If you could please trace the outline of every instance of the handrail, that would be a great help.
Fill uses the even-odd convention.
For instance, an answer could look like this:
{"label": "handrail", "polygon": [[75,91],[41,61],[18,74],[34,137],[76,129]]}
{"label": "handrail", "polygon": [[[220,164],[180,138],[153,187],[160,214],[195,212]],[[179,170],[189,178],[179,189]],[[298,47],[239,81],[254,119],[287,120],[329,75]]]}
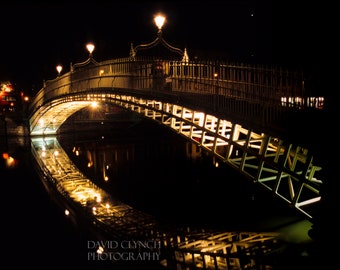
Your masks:
{"label": "handrail", "polygon": [[193,61],[187,62],[161,59],[154,57],[118,58],[97,62],[91,57],[84,62],[72,65],[70,71],[51,80],[45,81],[43,87],[33,99],[28,110],[30,120],[40,107],[56,99],[71,95],[91,92],[124,91],[134,94],[138,93],[157,98],[171,97],[171,101],[176,99],[184,105],[218,115],[232,117],[236,121],[240,121],[252,128],[256,127],[272,130],[278,137],[282,132],[289,133],[290,127],[296,126],[297,121],[302,122],[301,131],[308,122],[304,122],[305,115],[322,115],[322,111],[325,101],[322,95],[322,87],[318,88],[312,83],[313,77],[301,72],[286,70],[280,67],[273,67],[216,61]]}

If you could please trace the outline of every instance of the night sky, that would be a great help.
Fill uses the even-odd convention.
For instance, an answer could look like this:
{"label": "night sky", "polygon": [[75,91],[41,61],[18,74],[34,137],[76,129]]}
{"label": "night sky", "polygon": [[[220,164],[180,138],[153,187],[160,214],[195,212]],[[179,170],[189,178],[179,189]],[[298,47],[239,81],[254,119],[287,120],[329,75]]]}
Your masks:
{"label": "night sky", "polygon": [[163,30],[163,37],[169,44],[182,49],[187,48],[190,58],[196,57],[200,58],[209,57],[263,63],[302,66],[316,65],[323,60],[323,55],[328,33],[321,27],[326,24],[322,8],[317,3],[299,6],[294,2],[261,0],[208,1],[204,2],[186,1],[161,2],[155,1],[98,1],[93,3],[74,1],[58,1],[11,3],[1,3],[1,44],[0,81],[9,80],[27,93],[39,91],[44,80],[53,79],[57,74],[56,65],[62,64],[65,72],[69,71],[70,64],[85,61],[89,55],[84,45],[91,40],[96,46],[93,56],[98,62],[118,57],[128,57],[131,43],[135,45],[149,43],[157,37],[157,29],[153,22],[153,16],[160,11],[168,18]]}

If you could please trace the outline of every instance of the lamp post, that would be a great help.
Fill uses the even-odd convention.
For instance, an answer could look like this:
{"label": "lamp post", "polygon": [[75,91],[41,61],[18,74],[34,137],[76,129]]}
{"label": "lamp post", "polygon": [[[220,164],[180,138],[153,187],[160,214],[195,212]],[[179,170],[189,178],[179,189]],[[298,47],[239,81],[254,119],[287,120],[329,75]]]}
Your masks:
{"label": "lamp post", "polygon": [[58,71],[58,75],[59,77],[62,70],[62,65],[57,65],[56,67],[57,73]]}
{"label": "lamp post", "polygon": [[130,57],[135,60],[136,56],[136,55],[139,50],[143,50],[150,49],[154,47],[159,44],[162,44],[165,48],[182,56],[182,61],[188,63],[189,59],[186,48],[183,52],[182,50],[171,45],[167,42],[166,42],[162,36],[162,29],[166,20],[166,17],[159,13],[154,17],[154,22],[158,29],[158,31],[156,39],[149,43],[145,44],[141,44],[137,46],[134,47],[132,43],[131,44],[130,53]]}
{"label": "lamp post", "polygon": [[87,51],[89,52],[89,56],[87,60],[83,62],[74,64],[73,66],[71,63],[71,72],[73,72],[76,68],[85,66],[89,64],[99,65],[98,64],[94,59],[93,56],[93,52],[95,48],[95,46],[92,42],[88,42],[90,43],[87,43],[85,47],[86,47]]}

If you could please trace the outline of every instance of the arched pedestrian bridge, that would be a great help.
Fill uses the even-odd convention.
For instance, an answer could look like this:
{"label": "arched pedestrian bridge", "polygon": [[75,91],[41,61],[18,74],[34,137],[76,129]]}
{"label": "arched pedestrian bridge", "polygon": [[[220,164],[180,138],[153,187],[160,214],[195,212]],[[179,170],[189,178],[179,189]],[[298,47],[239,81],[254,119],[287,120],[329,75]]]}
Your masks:
{"label": "arched pedestrian bridge", "polygon": [[289,204],[309,219],[313,219],[315,209],[321,198],[320,191],[323,181],[320,177],[321,165],[314,163],[315,159],[313,154],[303,141],[295,141],[292,134],[300,134],[304,130],[297,128],[308,124],[306,115],[318,116],[322,114],[323,98],[317,95],[314,89],[308,87],[309,83],[303,73],[291,72],[279,68],[242,64],[202,61],[174,61],[156,58],[135,57],[123,58],[97,62],[90,56],[85,62],[72,65],[70,71],[52,80],[46,81],[31,103],[29,120],[31,136],[45,136],[58,134],[59,127],[74,113],[96,102],[112,104],[142,115],[164,125],[211,153],[217,161],[226,163]]}

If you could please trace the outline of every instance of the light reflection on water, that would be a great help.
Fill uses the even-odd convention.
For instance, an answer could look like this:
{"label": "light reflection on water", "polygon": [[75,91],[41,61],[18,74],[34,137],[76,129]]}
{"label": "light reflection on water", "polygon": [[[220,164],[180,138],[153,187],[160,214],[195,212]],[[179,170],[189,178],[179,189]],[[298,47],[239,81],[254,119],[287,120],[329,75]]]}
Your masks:
{"label": "light reflection on water", "polygon": [[[269,194],[257,188],[228,167],[220,166],[216,168],[211,159],[193,146],[189,147],[183,139],[167,130],[163,130],[158,126],[143,122],[121,128],[97,129],[93,132],[75,132],[58,136],[59,141],[74,163],[98,185],[102,187],[115,197],[136,208],[151,214],[163,221],[178,226],[186,224],[193,224],[206,227],[214,227],[226,230],[262,230],[269,231],[276,230],[284,233],[284,239],[294,243],[306,241],[306,233],[310,224],[298,216],[284,205],[280,204]],[[31,180],[21,176],[16,184],[21,186],[20,193],[35,192],[25,188]],[[21,175],[22,158],[18,158],[19,162],[18,170],[9,174],[8,179],[14,179],[11,175]],[[49,205],[42,205],[45,214],[50,211]],[[31,231],[41,232],[41,227],[51,227],[42,225]],[[60,228],[61,232],[55,236],[61,238],[66,233]],[[74,250],[73,245],[69,244],[69,250]],[[29,241],[38,240],[33,236]],[[12,186],[14,181],[10,181],[8,185]],[[41,212],[36,211],[37,218]],[[87,245],[81,243],[82,248]],[[76,247],[80,244],[76,241]],[[296,227],[301,231],[297,232]],[[28,176],[33,178],[32,174]]]}
{"label": "light reflection on water", "polygon": [[197,147],[171,131],[149,122],[143,121],[117,128],[105,129],[102,134],[98,128],[93,132],[65,134],[59,137],[59,141],[71,159],[83,173],[114,197],[142,211],[152,214],[164,222],[174,224],[189,224],[234,230],[270,230],[300,220],[299,216],[286,206],[244,178],[235,171],[223,164],[217,168],[214,166],[213,159]]}

